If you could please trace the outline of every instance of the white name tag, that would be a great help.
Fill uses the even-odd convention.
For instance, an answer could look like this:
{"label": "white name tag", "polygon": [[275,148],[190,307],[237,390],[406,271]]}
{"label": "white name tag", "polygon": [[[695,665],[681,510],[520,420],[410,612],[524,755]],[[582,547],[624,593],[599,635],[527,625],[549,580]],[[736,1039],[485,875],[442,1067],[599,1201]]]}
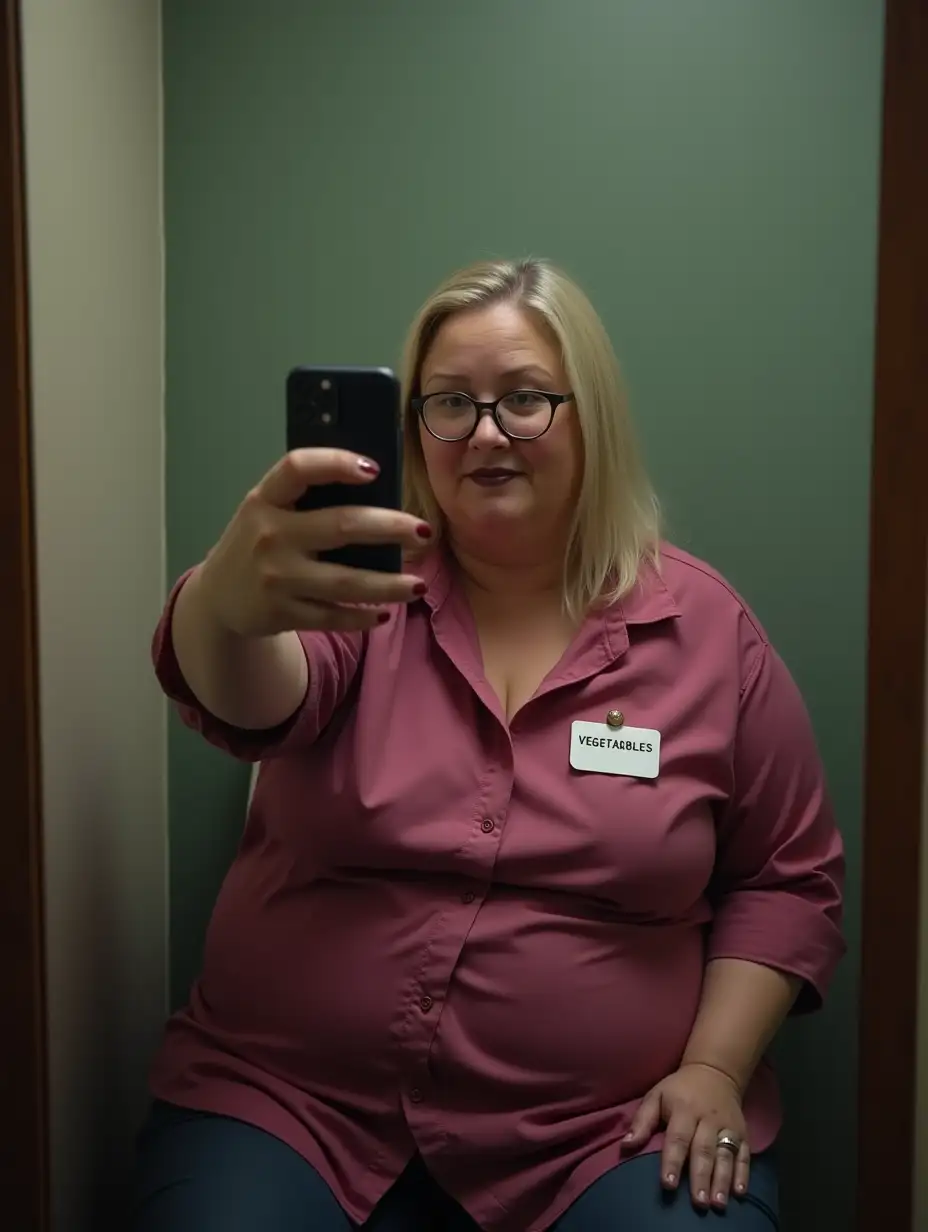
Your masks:
{"label": "white name tag", "polygon": [[579,770],[652,779],[658,777],[660,761],[660,734],[657,730],[631,727],[612,728],[605,724],[577,721],[571,724],[570,763],[573,768]]}

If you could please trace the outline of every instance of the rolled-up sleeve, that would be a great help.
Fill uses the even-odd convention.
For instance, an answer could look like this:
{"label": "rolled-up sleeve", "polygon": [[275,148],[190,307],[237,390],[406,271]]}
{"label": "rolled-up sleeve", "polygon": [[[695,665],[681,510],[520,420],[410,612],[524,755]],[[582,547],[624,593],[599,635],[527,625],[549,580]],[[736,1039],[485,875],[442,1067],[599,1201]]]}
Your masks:
{"label": "rolled-up sleeve", "polygon": [[188,570],[173,587],[153,637],[152,656],[157,678],[164,692],[174,704],[185,725],[201,734],[209,743],[243,761],[259,761],[293,751],[295,747],[313,742],[324,729],[351,688],[364,652],[364,635],[357,633],[336,634],[309,632],[299,634],[308,665],[308,690],[302,704],[288,721],[272,729],[250,730],[235,727],[218,718],[202,705],[189,687],[178,662],[172,638],[172,618],[177,597],[189,574]]}
{"label": "rolled-up sleeve", "polygon": [[708,946],[708,959],[725,957],[757,962],[802,979],[803,986],[796,1004],[796,1013],[818,1009],[845,947],[841,929],[844,855],[809,717],[796,685],[776,652],[764,640],[755,650],[742,692],[734,754],[734,791],[718,825],[718,847],[711,894],[715,910]]}

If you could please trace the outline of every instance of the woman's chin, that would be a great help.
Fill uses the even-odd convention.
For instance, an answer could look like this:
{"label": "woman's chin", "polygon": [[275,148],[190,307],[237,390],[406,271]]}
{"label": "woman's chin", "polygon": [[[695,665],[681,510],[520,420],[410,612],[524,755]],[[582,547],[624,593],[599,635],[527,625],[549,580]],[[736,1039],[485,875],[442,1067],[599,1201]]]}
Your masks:
{"label": "woman's chin", "polygon": [[535,502],[530,488],[524,481],[514,480],[498,488],[481,488],[473,486],[462,502],[462,510],[468,517],[484,519],[500,519],[524,517],[530,515]]}
{"label": "woman's chin", "polygon": [[529,509],[524,505],[520,508],[499,502],[476,509],[470,508],[451,520],[451,536],[460,546],[478,554],[492,556],[509,545],[516,549],[529,536],[534,536],[536,524]]}
{"label": "woman's chin", "polygon": [[491,500],[469,507],[465,515],[466,522],[474,530],[478,530],[482,533],[512,531],[529,524],[533,518],[529,502],[516,500]]}

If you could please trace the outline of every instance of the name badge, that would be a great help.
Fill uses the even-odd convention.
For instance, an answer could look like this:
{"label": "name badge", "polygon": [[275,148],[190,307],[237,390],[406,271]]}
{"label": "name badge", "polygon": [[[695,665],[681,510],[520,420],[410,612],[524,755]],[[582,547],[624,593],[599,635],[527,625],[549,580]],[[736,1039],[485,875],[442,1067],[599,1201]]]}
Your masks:
{"label": "name badge", "polygon": [[624,726],[617,729],[600,723],[573,721],[570,748],[570,765],[577,770],[652,779],[658,777],[660,761],[660,734],[657,730]]}

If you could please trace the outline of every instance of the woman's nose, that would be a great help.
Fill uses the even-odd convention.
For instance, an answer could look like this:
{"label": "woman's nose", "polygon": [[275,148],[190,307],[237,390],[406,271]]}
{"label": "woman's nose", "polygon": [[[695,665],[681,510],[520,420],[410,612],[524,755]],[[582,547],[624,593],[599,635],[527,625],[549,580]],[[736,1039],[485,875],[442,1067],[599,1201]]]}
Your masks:
{"label": "woman's nose", "polygon": [[502,445],[508,445],[508,438],[501,432],[492,415],[489,411],[484,411],[480,416],[476,429],[470,439],[470,443],[473,447],[484,448],[498,447]]}

